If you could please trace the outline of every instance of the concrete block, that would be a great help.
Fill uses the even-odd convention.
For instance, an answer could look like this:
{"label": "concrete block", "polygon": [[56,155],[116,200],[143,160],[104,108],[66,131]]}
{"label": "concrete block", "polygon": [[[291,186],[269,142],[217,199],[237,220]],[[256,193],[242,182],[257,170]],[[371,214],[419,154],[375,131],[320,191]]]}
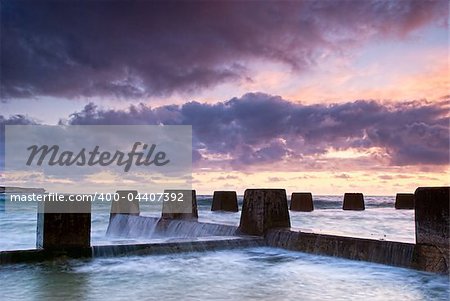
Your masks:
{"label": "concrete block", "polygon": [[138,216],[140,213],[140,209],[138,195],[138,191],[134,190],[119,190],[115,192],[119,197],[115,200],[111,201],[110,219],[117,214],[122,214]]}
{"label": "concrete block", "polygon": [[[168,193],[169,197],[167,201],[163,201],[162,214],[162,219],[171,219],[194,220],[198,220],[198,213],[196,197],[196,190],[165,190],[164,193]],[[179,197],[182,196],[182,198]]]}
{"label": "concrete block", "polygon": [[292,193],[291,197],[290,208],[291,211],[295,211],[310,212],[314,210],[314,208],[312,194],[307,192],[301,192],[299,193]]}
{"label": "concrete block", "polygon": [[286,194],[285,189],[247,189],[244,195],[243,206],[241,215],[240,224],[238,231],[243,234],[258,235],[264,235],[267,230],[274,228],[290,228],[290,220]]}
{"label": "concrete block", "polygon": [[345,193],[344,195],[343,206],[343,210],[365,210],[364,198],[362,193]]}
{"label": "concrete block", "polygon": [[80,248],[81,249],[90,247],[91,221],[91,202],[46,202],[40,202],[37,215],[37,232],[36,247],[39,249],[51,250]]}
{"label": "concrete block", "polygon": [[235,191],[215,191],[213,196],[213,200],[212,204],[211,211],[221,211],[238,212],[238,204],[237,195]]}
{"label": "concrete block", "polygon": [[416,244],[426,244],[441,247],[449,248],[449,226],[450,228],[449,218],[450,187],[419,187],[415,192],[415,213],[416,235]]}
{"label": "concrete block", "polygon": [[414,209],[414,194],[410,193],[399,193],[396,195],[395,208],[396,209]]}

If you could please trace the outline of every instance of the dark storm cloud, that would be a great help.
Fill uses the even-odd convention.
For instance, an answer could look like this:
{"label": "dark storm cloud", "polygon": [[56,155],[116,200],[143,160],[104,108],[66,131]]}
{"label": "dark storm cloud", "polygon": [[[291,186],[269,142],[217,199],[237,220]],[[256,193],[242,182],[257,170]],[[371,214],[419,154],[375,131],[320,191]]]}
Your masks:
{"label": "dark storm cloud", "polygon": [[202,160],[202,153],[229,156],[229,163],[234,166],[251,165],[279,162],[286,159],[298,162],[306,156],[326,153],[331,148],[342,150],[354,148],[363,150],[372,147],[383,148],[389,154],[391,165],[449,164],[449,137],[450,133],[448,112],[450,100],[434,103],[419,101],[391,104],[382,104],[378,102],[362,100],[340,104],[326,105],[304,105],[292,103],[279,97],[260,93],[252,93],[213,105],[190,102],[180,106],[165,106],[153,108],[143,105],[131,106],[129,110],[103,110],[90,103],[80,112],[73,114],[69,120],[70,124],[178,124],[193,125],[195,160]]}
{"label": "dark storm cloud", "polygon": [[401,38],[420,27],[433,22],[445,25],[448,14],[448,1],[285,1],[281,2],[269,1],[207,1],[18,1],[2,0],[1,8],[1,100],[47,95],[63,97],[104,96],[135,98],[151,95],[166,95],[176,91],[190,91],[210,87],[222,82],[249,79],[245,63],[253,59],[258,59],[282,62],[299,72],[311,66],[322,53],[331,51],[336,53],[364,42],[370,38]]}
{"label": "dark storm cloud", "polygon": [[37,123],[33,118],[23,115],[19,114],[17,115],[13,115],[9,117],[6,117],[2,115],[0,115],[0,125],[1,127],[5,127],[5,125],[30,125],[37,124]]}

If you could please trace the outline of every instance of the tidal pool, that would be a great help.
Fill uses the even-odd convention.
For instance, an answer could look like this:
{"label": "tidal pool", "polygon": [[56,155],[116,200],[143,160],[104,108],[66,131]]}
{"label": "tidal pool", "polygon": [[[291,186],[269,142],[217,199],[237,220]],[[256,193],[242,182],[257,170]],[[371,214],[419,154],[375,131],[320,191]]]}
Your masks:
{"label": "tidal pool", "polygon": [[449,277],[424,272],[369,263],[307,254],[266,247],[147,256],[97,258],[86,260],[61,259],[56,261],[36,264],[26,264],[10,265],[0,267],[1,300],[209,300],[384,300],[449,300]]}

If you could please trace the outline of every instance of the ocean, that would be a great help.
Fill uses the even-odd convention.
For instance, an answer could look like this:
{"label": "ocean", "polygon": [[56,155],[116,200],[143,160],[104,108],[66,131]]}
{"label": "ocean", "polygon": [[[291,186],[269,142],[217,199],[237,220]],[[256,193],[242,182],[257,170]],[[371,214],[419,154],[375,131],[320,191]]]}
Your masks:
{"label": "ocean", "polygon": [[[290,211],[291,223],[292,227],[306,232],[310,232],[358,237],[364,238],[379,239],[415,243],[414,210],[394,210],[395,197],[385,196],[365,196],[366,211],[342,211],[342,196],[314,196],[315,211],[311,212],[296,212]],[[4,212],[0,212],[0,250],[29,249],[35,248],[36,242],[36,204],[28,203],[15,206],[7,201]],[[212,195],[198,195],[197,199],[199,215],[199,221],[231,225],[239,225],[240,211],[236,213],[211,211]],[[94,246],[98,242],[103,242],[108,239],[105,235],[109,219],[110,203],[94,203],[92,210],[92,219],[91,242]],[[141,215],[157,217],[161,215],[151,210],[146,211],[146,206],[141,206]],[[242,209],[242,195],[238,198],[239,208]]]}
{"label": "ocean", "polygon": [[[36,264],[14,264],[0,267],[1,300],[104,300],[106,295],[110,300],[270,300],[450,300],[449,277],[408,269],[302,253],[267,247],[253,247],[240,249],[145,256],[136,256],[84,259],[64,259]],[[314,196],[315,211],[311,212],[290,212],[292,227],[303,231],[415,243],[414,210],[394,210],[394,196],[365,196],[366,211],[342,211],[342,196]],[[36,241],[36,209],[31,206],[16,208],[6,205],[0,213],[0,250],[34,249]],[[212,196],[202,195],[198,197],[199,221],[233,225],[239,225],[240,213],[210,212]],[[92,245],[104,243],[110,239],[105,236],[109,218],[109,205],[93,206],[91,240]],[[153,212],[146,212],[144,206],[140,215],[159,216]],[[238,206],[242,208],[242,196]],[[137,238],[147,241],[152,238]]]}

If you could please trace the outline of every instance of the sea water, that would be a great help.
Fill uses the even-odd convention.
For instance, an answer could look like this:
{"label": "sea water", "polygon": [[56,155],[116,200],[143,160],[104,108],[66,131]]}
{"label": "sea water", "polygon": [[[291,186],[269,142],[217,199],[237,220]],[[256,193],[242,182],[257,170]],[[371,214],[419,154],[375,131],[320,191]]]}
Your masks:
{"label": "sea water", "polygon": [[[430,273],[376,264],[288,251],[281,249],[260,247],[253,248],[173,254],[86,259],[82,260],[63,259],[35,264],[14,264],[0,267],[0,300],[105,300],[124,300],[314,300],[450,300],[449,277]],[[317,196],[315,200],[315,210],[311,212],[290,212],[292,226],[304,231],[407,242],[415,242],[414,210],[394,210],[394,197],[366,197],[366,211],[342,211],[342,196]],[[7,205],[5,210],[0,212],[0,250],[34,249],[36,240],[36,208],[27,205],[26,210],[10,210]],[[210,212],[212,196],[198,196],[199,221],[231,225],[239,225],[240,213]],[[93,245],[109,240],[105,235],[109,219],[109,206],[93,206],[91,239]],[[159,217],[156,212],[146,212],[144,205],[141,215]],[[242,196],[238,202],[242,209]]]}
{"label": "sea water", "polygon": [[253,248],[145,256],[102,258],[79,260],[64,259],[36,264],[22,264],[0,267],[0,284],[2,300],[277,300],[378,300],[382,301],[395,300],[448,300],[449,292],[447,277],[424,272],[369,263],[307,254],[279,249],[259,247]]}
{"label": "sea water", "polygon": [[[290,211],[291,223],[293,228],[308,232],[348,236],[415,243],[415,235],[414,210],[394,210],[395,197],[371,196],[365,197],[366,211],[342,211],[342,196],[316,196],[314,200],[315,210],[311,212],[296,212]],[[29,249],[35,248],[36,242],[36,231],[37,211],[36,204],[30,203],[15,206],[7,201],[4,211],[0,211],[0,250]],[[201,195],[197,197],[199,216],[199,221],[205,222],[239,226],[240,211],[235,213],[229,212],[211,211],[212,196]],[[110,203],[94,203],[92,210],[92,218],[91,241],[92,245],[109,240],[105,236],[109,220]],[[161,213],[153,211],[146,211],[146,206],[141,206],[141,215],[159,217]],[[239,197],[239,208],[242,209],[242,197]]]}

